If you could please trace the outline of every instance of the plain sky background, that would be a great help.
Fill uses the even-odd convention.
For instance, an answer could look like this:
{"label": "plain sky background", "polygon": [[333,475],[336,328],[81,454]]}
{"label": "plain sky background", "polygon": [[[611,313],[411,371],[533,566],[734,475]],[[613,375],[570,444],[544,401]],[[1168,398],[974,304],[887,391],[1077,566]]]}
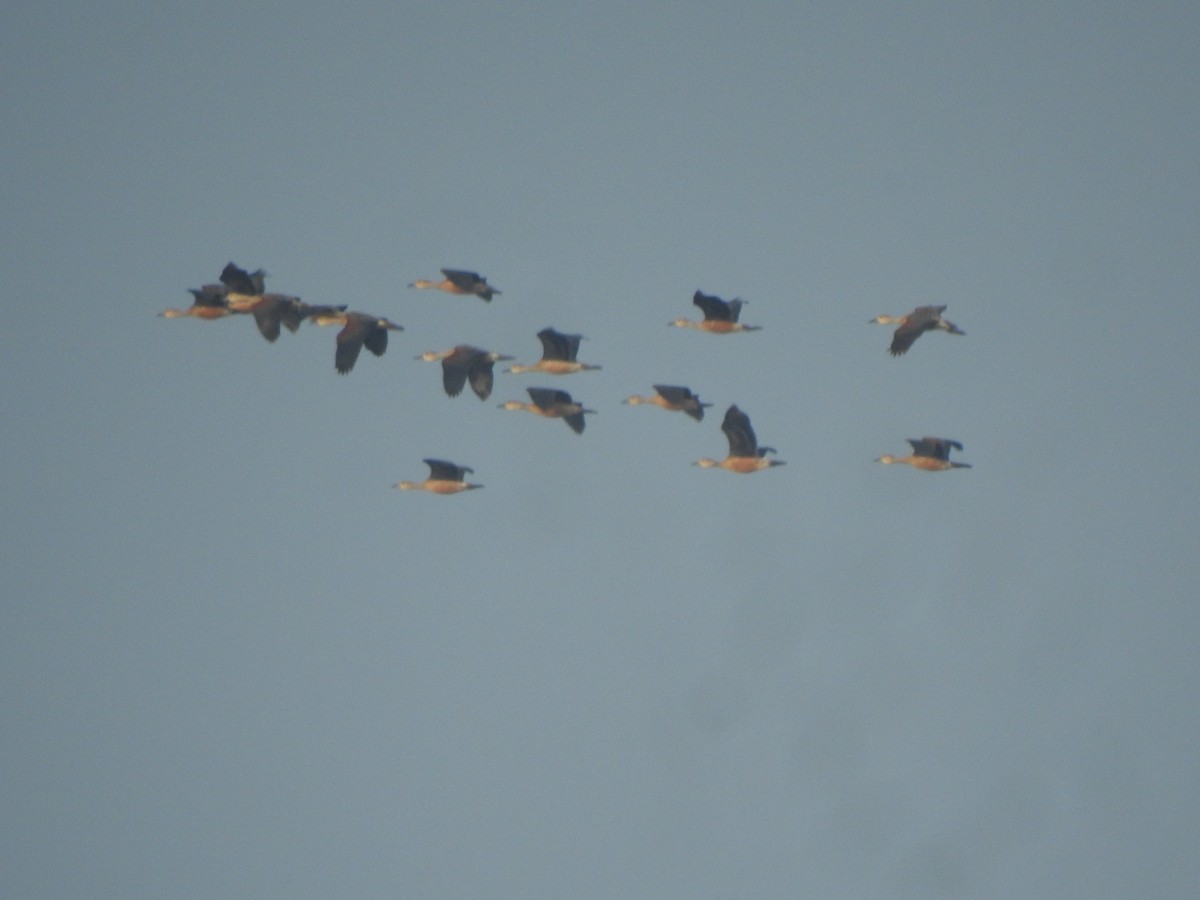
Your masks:
{"label": "plain sky background", "polygon": [[[11,5],[1,33],[4,287],[0,671],[0,895],[16,898],[463,897],[1191,898],[1200,882],[1200,597],[1196,319],[1200,263],[1200,7],[1187,3],[337,3],[50,3]],[[333,370],[334,330],[308,325],[268,346],[248,319],[163,320],[229,261],[269,271],[268,289],[389,316],[408,329],[344,378]],[[579,356],[604,370],[560,379],[499,374],[491,401],[443,395],[438,368],[413,358],[464,341],[533,361],[544,325],[587,335]],[[745,477],[689,465],[727,450],[719,419],[735,401],[788,466]],[[725,338],[668,328],[698,290],[749,300],[742,318],[764,330]],[[926,335],[900,360],[872,316],[942,303],[968,336]],[[580,438],[560,423],[496,409],[538,383],[566,389],[597,411]],[[973,469],[935,475],[872,463],[925,433],[961,440]],[[486,489],[451,498],[391,491],[393,481],[424,478],[426,455],[470,465]],[[704,422],[619,401],[658,382],[686,384],[715,405]],[[405,287],[445,266],[478,269],[505,293],[490,303]]]}

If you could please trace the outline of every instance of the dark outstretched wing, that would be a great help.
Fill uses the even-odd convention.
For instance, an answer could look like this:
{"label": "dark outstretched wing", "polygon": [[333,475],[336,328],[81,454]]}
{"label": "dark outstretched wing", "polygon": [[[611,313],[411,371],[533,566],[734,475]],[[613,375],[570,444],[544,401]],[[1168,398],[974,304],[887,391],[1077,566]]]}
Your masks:
{"label": "dark outstretched wing", "polygon": [[253,311],[253,316],[259,331],[268,342],[273,342],[277,340],[281,332],[281,326],[283,310],[283,304],[279,302],[267,302],[258,304]]}
{"label": "dark outstretched wing", "polygon": [[472,362],[467,372],[473,392],[482,400],[486,400],[490,395],[493,389],[494,377],[493,369],[494,361],[484,356],[479,356]]}
{"label": "dark outstretched wing", "polygon": [[561,335],[565,342],[566,350],[566,359],[573,362],[576,361],[578,350],[583,336],[579,334],[570,334],[568,335]]}
{"label": "dark outstretched wing", "polygon": [[721,427],[729,442],[729,457],[754,457],[758,455],[756,437],[750,423],[749,417],[735,405],[731,405],[727,411]]}
{"label": "dark outstretched wing", "polygon": [[946,306],[923,306],[915,309],[905,318],[905,322],[895,330],[890,350],[893,357],[902,355],[908,350],[921,334],[936,327],[940,317],[941,312],[945,310]]}
{"label": "dark outstretched wing", "polygon": [[547,327],[538,332],[537,335],[543,347],[543,359],[564,359],[565,348],[562,342],[560,333],[550,327]]}
{"label": "dark outstretched wing", "polygon": [[537,333],[543,347],[543,359],[552,360],[574,361],[577,353],[582,336],[577,334],[563,334],[549,327]]}
{"label": "dark outstretched wing", "polygon": [[661,396],[669,403],[675,405],[683,405],[689,400],[695,397],[688,388],[682,386],[664,385],[653,385],[656,392]]}
{"label": "dark outstretched wing", "polygon": [[527,391],[531,399],[536,406],[544,411],[550,411],[562,405],[573,403],[571,396],[567,392],[557,389],[530,387]]}
{"label": "dark outstretched wing", "polygon": [[462,481],[465,474],[474,472],[471,468],[457,465],[447,461],[427,458],[423,460],[430,468],[430,480]]}
{"label": "dark outstretched wing", "polygon": [[227,288],[221,284],[205,284],[199,289],[188,289],[194,298],[194,305],[206,307],[223,308],[228,306],[227,297]]}
{"label": "dark outstretched wing", "polygon": [[954,440],[926,436],[919,439],[906,439],[913,449],[914,455],[947,461],[951,448],[961,451],[963,448],[962,444]]}
{"label": "dark outstretched wing", "polygon": [[281,295],[280,310],[281,323],[291,332],[296,332],[307,314],[306,307],[298,297],[287,297]]}
{"label": "dark outstretched wing", "polygon": [[388,328],[376,320],[367,322],[368,327],[363,340],[364,345],[370,352],[378,357],[385,354],[388,344]]}
{"label": "dark outstretched wing", "polygon": [[716,321],[736,322],[738,318],[743,301],[739,299],[727,302],[714,295],[707,295],[697,289],[693,298],[693,303],[703,311],[705,320]]}
{"label": "dark outstretched wing", "polygon": [[447,269],[443,268],[441,271],[446,278],[459,289],[467,291],[473,291],[480,285],[486,283],[486,279],[481,277],[478,273],[467,270]]}
{"label": "dark outstretched wing", "polygon": [[892,356],[899,356],[905,354],[916,340],[928,327],[913,328],[906,323],[895,330],[889,351]]}
{"label": "dark outstretched wing", "polygon": [[352,370],[361,351],[366,334],[367,322],[354,313],[347,316],[346,323],[336,338],[335,367],[340,374],[346,374]]}
{"label": "dark outstretched wing", "polygon": [[941,314],[947,309],[947,305],[929,305],[918,307],[912,311],[909,318],[925,321],[931,321],[940,318]]}
{"label": "dark outstretched wing", "polygon": [[486,278],[473,271],[452,269],[441,269],[444,276],[457,288],[461,291],[474,294],[489,302],[493,295],[502,293],[487,284]]}
{"label": "dark outstretched wing", "polygon": [[232,292],[251,296],[263,293],[263,289],[265,274],[261,269],[252,274],[236,266],[232,261],[224,267],[219,280]]}
{"label": "dark outstretched wing", "polygon": [[683,386],[661,385],[653,385],[657,393],[672,405],[697,421],[702,421],[704,416],[704,408],[709,405],[702,403],[696,395],[691,392],[689,388]]}
{"label": "dark outstretched wing", "polygon": [[467,379],[469,366],[469,360],[458,358],[457,352],[442,360],[443,378],[443,384],[446,394],[451,397],[457,397],[462,391]]}
{"label": "dark outstretched wing", "polygon": [[569,427],[577,434],[582,434],[585,428],[586,423],[584,414],[581,412],[577,412],[562,417]]}

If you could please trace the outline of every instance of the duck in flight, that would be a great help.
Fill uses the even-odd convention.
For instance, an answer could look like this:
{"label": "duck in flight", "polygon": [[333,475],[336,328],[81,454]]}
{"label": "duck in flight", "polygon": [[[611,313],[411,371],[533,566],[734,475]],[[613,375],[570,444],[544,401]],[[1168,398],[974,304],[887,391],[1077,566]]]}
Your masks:
{"label": "duck in flight", "polygon": [[587,409],[572,399],[569,393],[561,390],[535,387],[529,387],[527,391],[533,403],[525,403],[518,401],[511,401],[501,404],[500,408],[512,411],[524,410],[546,418],[560,418],[577,434],[582,434],[585,427],[585,414],[594,414],[595,410]]}
{"label": "duck in flight", "polygon": [[232,314],[226,296],[227,290],[223,284],[204,284],[201,289],[187,289],[193,296],[193,304],[185,309],[173,308],[167,309],[160,313],[161,317],[171,318],[190,317],[208,320],[227,317]]}
{"label": "duck in flight", "polygon": [[906,464],[925,471],[942,471],[960,468],[972,468],[969,464],[949,460],[950,449],[963,450],[963,445],[955,440],[928,436],[918,439],[906,439],[913,449],[911,455],[900,457],[885,454],[875,461],[885,464]]}
{"label": "duck in flight", "polygon": [[489,303],[494,295],[499,295],[503,292],[489,285],[486,278],[473,271],[442,268],[444,279],[437,281],[419,279],[411,283],[410,287],[421,289],[434,289],[460,295],[475,295]]}
{"label": "duck in flight", "polygon": [[403,331],[402,326],[382,317],[329,306],[312,308],[307,317],[319,326],[343,325],[336,338],[335,367],[339,374],[347,374],[352,370],[364,346],[373,354],[380,357],[387,351],[389,330]]}
{"label": "duck in flight", "polygon": [[430,467],[430,476],[421,482],[401,481],[392,486],[400,490],[422,490],[437,494],[454,494],[483,487],[483,485],[465,482],[465,474],[474,472],[471,468],[457,465],[447,461],[429,458],[422,460]]}
{"label": "duck in flight", "polygon": [[870,324],[897,324],[889,351],[894,356],[900,356],[906,353],[915,341],[926,331],[941,330],[957,335],[965,335],[964,331],[941,316],[947,306],[920,306],[905,316],[892,316],[883,314],[869,320]]}
{"label": "duck in flight", "polygon": [[468,345],[458,345],[446,351],[428,351],[416,358],[431,362],[441,360],[443,372],[443,384],[446,394],[451,397],[457,397],[468,382],[476,395],[482,400],[487,400],[493,389],[493,367],[495,362],[512,360],[513,357],[491,351],[487,351]]}
{"label": "duck in flight", "polygon": [[667,410],[684,412],[697,421],[703,421],[704,409],[712,406],[712,403],[703,403],[689,388],[681,386],[653,384],[655,394],[648,396],[632,395],[622,402],[631,405],[645,404],[654,405]]}
{"label": "duck in flight", "polygon": [[672,326],[695,329],[717,334],[723,334],[761,330],[761,326],[746,325],[738,321],[741,309],[746,301],[739,299],[727,301],[713,295],[707,295],[697,289],[692,302],[703,311],[704,317],[702,321],[693,321],[686,318],[679,318],[670,323]]}
{"label": "duck in flight", "polygon": [[728,456],[722,461],[703,457],[694,464],[704,468],[718,467],[737,473],[750,473],[776,466],[785,465],[784,461],[768,458],[766,454],[775,452],[772,447],[759,446],[748,416],[735,405],[731,405],[727,411],[721,427],[727,438],[729,446]]}
{"label": "duck in flight", "polygon": [[281,332],[281,325],[295,333],[311,308],[297,297],[283,294],[265,292],[265,273],[261,268],[251,273],[229,262],[219,277],[226,290],[226,301],[232,313],[252,315],[260,334],[269,342],[276,342]]}
{"label": "duck in flight", "polygon": [[584,371],[600,370],[601,366],[578,362],[576,357],[583,335],[560,333],[550,326],[536,333],[543,346],[543,357],[535,363],[527,365],[517,364],[508,367],[506,371],[517,374],[529,372],[540,372],[550,374],[567,374]]}

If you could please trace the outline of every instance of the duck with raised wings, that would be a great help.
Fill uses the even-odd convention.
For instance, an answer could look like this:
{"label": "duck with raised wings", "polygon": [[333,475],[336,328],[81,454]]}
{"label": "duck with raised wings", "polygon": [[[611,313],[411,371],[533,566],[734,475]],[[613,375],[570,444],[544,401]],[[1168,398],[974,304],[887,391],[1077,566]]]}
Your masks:
{"label": "duck with raised wings", "polygon": [[721,461],[703,457],[694,464],[704,468],[718,467],[737,473],[749,473],[785,464],[784,460],[768,459],[767,454],[776,452],[773,447],[759,446],[748,416],[735,405],[731,405],[726,413],[721,427],[727,438],[729,446],[728,456]]}
{"label": "duck with raised wings", "polygon": [[695,329],[711,333],[720,334],[761,330],[761,326],[746,325],[738,321],[741,309],[746,301],[739,299],[727,301],[713,295],[707,295],[697,289],[692,302],[703,311],[705,317],[700,321],[693,321],[682,317],[670,322],[671,326]]}
{"label": "duck with raised wings", "polygon": [[550,374],[568,374],[577,372],[599,370],[601,366],[578,362],[576,358],[581,340],[585,339],[582,335],[560,333],[550,326],[536,333],[543,346],[543,357],[534,364],[524,365],[518,364],[508,367],[506,371],[517,374],[531,372],[540,372]]}

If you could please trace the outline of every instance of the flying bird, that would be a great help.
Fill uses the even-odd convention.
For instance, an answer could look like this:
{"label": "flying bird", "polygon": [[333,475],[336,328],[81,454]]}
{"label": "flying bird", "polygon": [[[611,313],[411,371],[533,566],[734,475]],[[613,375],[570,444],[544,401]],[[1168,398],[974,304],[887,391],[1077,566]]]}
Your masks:
{"label": "flying bird", "polygon": [[963,444],[954,440],[929,436],[918,439],[907,439],[913,451],[910,455],[902,457],[887,455],[882,456],[875,461],[885,464],[906,464],[925,471],[942,471],[959,468],[971,468],[970,464],[948,460],[951,448],[963,451]]}
{"label": "flying bird", "polygon": [[958,335],[965,335],[964,331],[941,316],[947,306],[920,306],[905,316],[892,316],[883,314],[869,320],[869,324],[897,324],[889,351],[894,356],[903,356],[922,333],[937,329]]}
{"label": "flying bird", "polygon": [[232,313],[252,315],[260,334],[269,342],[277,341],[282,325],[294,333],[305,317],[306,306],[298,297],[282,294],[265,292],[265,272],[260,268],[251,274],[230,261],[221,273],[220,279],[226,290],[226,301]]}
{"label": "flying bird", "polygon": [[776,466],[785,465],[784,460],[768,459],[767,454],[776,452],[772,447],[759,446],[748,416],[735,405],[731,405],[726,413],[721,427],[727,438],[729,446],[728,456],[722,461],[703,457],[694,464],[704,468],[719,467],[735,473],[749,473]]}
{"label": "flying bird", "polygon": [[451,397],[457,397],[468,382],[476,395],[482,400],[487,400],[493,389],[493,367],[495,362],[512,360],[513,357],[490,351],[486,351],[469,345],[458,345],[446,351],[429,351],[419,355],[418,359],[431,362],[440,360],[442,365],[444,391]]}
{"label": "flying bird", "polygon": [[688,328],[719,334],[761,330],[761,326],[744,325],[738,321],[741,308],[746,301],[739,299],[727,301],[713,295],[707,295],[697,289],[692,302],[703,311],[704,317],[702,321],[693,321],[686,318],[679,318],[670,323],[672,326]]}
{"label": "flying bird", "polygon": [[561,333],[548,326],[536,334],[543,346],[543,357],[534,364],[526,365],[517,364],[509,367],[505,370],[512,373],[539,372],[550,374],[568,374],[583,371],[600,370],[600,366],[578,362],[576,358],[582,335]]}
{"label": "flying bird", "polygon": [[697,421],[702,421],[704,417],[704,409],[711,406],[711,403],[703,403],[689,388],[682,386],[664,385],[654,384],[655,394],[648,396],[632,395],[622,402],[631,405],[651,404],[667,410],[684,412]]}
{"label": "flying bird", "polygon": [[380,357],[385,354],[388,344],[388,331],[393,330],[403,331],[402,326],[382,317],[330,307],[321,307],[318,312],[310,312],[307,318],[319,325],[343,325],[336,338],[335,367],[339,374],[348,374],[353,368],[364,345],[373,354]]}
{"label": "flying bird", "polygon": [[421,482],[401,481],[392,486],[401,490],[422,490],[437,494],[453,494],[484,487],[480,484],[465,482],[466,473],[473,473],[473,469],[442,460],[428,458],[423,460],[430,468],[430,476]]}
{"label": "flying bird", "polygon": [[462,295],[475,295],[486,301],[490,301],[494,295],[499,295],[503,292],[493,287],[487,283],[487,279],[475,272],[465,270],[449,269],[440,270],[445,277],[440,281],[419,279],[411,283],[410,287],[422,289],[435,289],[450,293]]}
{"label": "flying bird", "polygon": [[595,410],[587,409],[572,399],[569,393],[561,390],[535,387],[529,387],[527,391],[533,403],[525,403],[517,401],[508,401],[499,407],[510,411],[524,410],[546,418],[561,418],[576,434],[582,434],[585,427],[585,414],[594,414]]}
{"label": "flying bird", "polygon": [[191,317],[208,320],[226,317],[232,314],[226,297],[227,289],[222,284],[204,284],[201,289],[187,289],[193,296],[193,302],[191,306],[182,309],[172,308],[163,311],[158,315],[168,318]]}

